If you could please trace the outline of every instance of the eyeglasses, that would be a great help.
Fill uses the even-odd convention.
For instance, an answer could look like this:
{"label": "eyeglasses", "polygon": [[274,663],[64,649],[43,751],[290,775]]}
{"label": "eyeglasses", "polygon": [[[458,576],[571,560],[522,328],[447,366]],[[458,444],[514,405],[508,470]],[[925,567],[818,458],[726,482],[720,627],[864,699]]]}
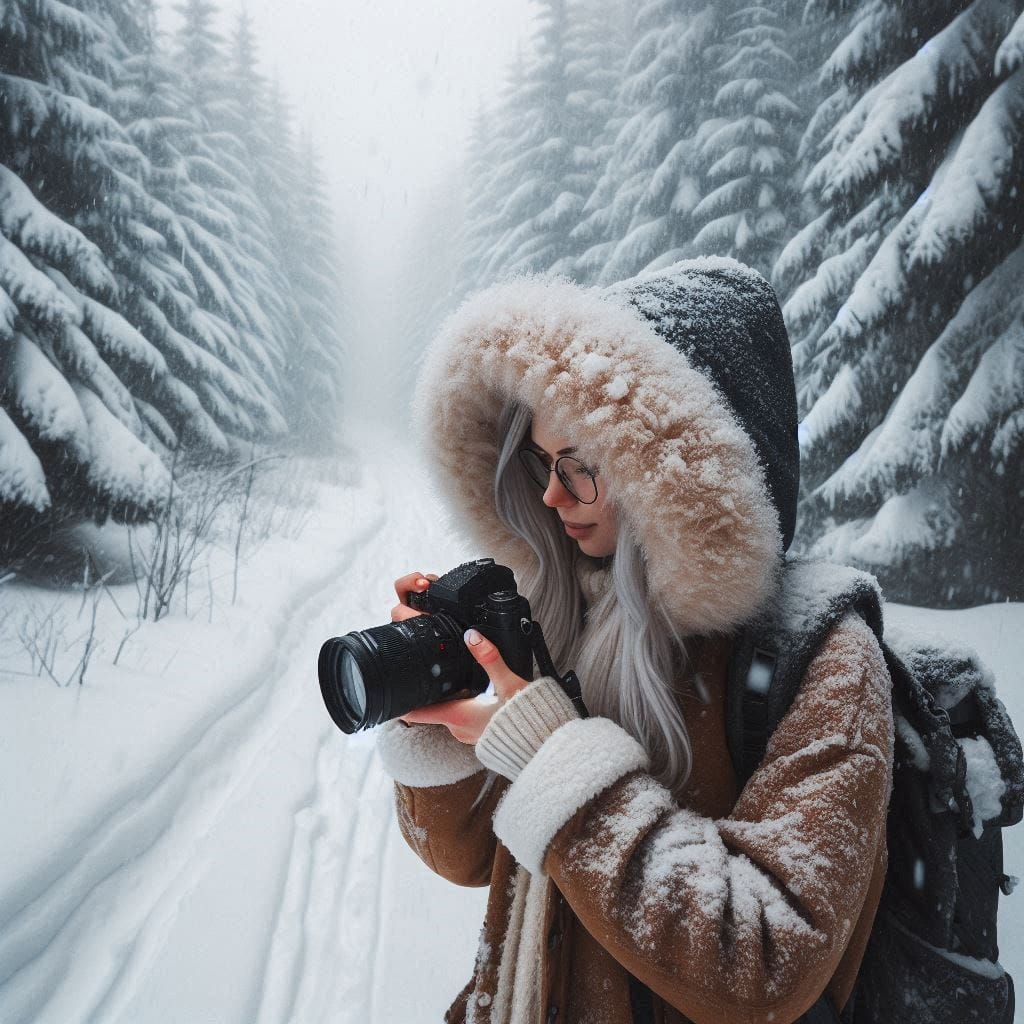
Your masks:
{"label": "eyeglasses", "polygon": [[518,456],[532,479],[543,489],[547,489],[552,468],[565,488],[581,503],[591,504],[596,501],[598,495],[596,481],[597,471],[590,469],[577,459],[571,456],[562,456],[555,462],[553,467],[549,467],[537,453],[530,449],[525,448],[518,450]]}

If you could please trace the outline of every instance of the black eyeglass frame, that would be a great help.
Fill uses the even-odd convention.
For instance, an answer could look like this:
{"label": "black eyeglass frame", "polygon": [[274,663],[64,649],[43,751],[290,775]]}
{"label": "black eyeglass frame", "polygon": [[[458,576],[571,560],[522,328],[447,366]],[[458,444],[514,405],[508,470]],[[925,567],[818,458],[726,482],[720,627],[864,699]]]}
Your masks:
{"label": "black eyeglass frame", "polygon": [[[532,457],[545,470],[549,481],[552,468],[563,485],[576,500],[584,504],[594,504],[599,496],[596,478],[599,472],[592,470],[578,459],[570,455],[565,455],[558,458],[549,470],[545,467],[540,455],[536,452],[528,448],[522,448],[517,451],[519,459],[531,480],[537,484],[542,490],[546,490],[548,484],[537,479],[533,474],[527,461],[527,457]],[[590,478],[594,487],[594,497],[588,501],[579,496],[569,481],[568,474],[562,472],[561,465],[566,462],[576,463]]]}

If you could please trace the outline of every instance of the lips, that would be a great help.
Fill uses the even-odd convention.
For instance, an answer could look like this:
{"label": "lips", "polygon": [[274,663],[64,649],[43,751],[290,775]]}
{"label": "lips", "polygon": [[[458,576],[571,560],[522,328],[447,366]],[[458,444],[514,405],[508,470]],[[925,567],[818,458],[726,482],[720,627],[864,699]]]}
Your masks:
{"label": "lips", "polygon": [[571,538],[581,539],[593,529],[596,524],[591,524],[586,526],[578,527],[568,523],[563,523],[566,532]]}
{"label": "lips", "polygon": [[585,529],[596,524],[577,524],[566,521],[563,521],[563,525],[568,528],[579,529]]}

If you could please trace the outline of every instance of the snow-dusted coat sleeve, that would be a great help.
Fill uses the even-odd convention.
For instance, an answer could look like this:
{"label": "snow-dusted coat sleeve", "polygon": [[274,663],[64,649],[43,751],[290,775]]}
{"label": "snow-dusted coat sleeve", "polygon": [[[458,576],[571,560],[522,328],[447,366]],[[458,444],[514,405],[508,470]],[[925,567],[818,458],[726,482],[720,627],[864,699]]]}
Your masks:
{"label": "snow-dusted coat sleeve", "polygon": [[478,886],[489,885],[497,841],[490,822],[496,805],[505,788],[505,781],[499,777],[488,783],[488,774],[470,746],[457,741],[443,725],[405,725],[399,721],[386,723],[379,731],[378,748],[385,769],[395,780],[396,813],[401,833],[412,850],[436,873],[459,885]]}
{"label": "snow-dusted coat sleeve", "polygon": [[[636,742],[607,719],[569,721],[550,736],[511,785],[494,818],[497,836],[529,870],[545,870],[589,932],[625,967],[695,1023],[793,1021],[809,1007],[828,984],[846,948],[865,901],[877,858],[885,858],[885,819],[891,783],[893,730],[888,674],[875,636],[857,615],[850,615],[834,628],[811,663],[792,706],[772,736],[763,761],[726,819],[713,820],[678,806],[668,790],[635,764]],[[597,777],[604,786],[594,796],[562,782],[566,764],[576,777]],[[622,766],[616,778],[608,779],[609,763]]]}

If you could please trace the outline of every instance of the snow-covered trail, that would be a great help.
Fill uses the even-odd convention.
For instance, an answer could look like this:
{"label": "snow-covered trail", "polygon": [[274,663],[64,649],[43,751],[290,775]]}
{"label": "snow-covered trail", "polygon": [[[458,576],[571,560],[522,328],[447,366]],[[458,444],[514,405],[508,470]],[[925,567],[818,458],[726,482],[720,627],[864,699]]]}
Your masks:
{"label": "snow-covered trail", "polygon": [[[161,771],[144,773],[86,835],[72,835],[14,891],[0,894],[0,1021],[15,1022],[142,1021],[176,1022],[405,1021],[437,1019],[470,972],[483,893],[459,891],[431,875],[404,846],[394,826],[390,785],[374,756],[372,734],[346,738],[331,723],[319,697],[314,666],[319,646],[328,635],[386,622],[397,571],[442,571],[468,555],[448,550],[445,532],[409,497],[421,474],[394,446],[390,458],[413,488],[387,493],[372,470],[336,549],[310,560],[316,569],[280,624],[260,639],[267,651],[238,698],[216,709],[184,737]],[[437,985],[411,992],[388,982],[410,976],[409,958],[422,959]],[[452,909],[438,920],[437,905]]]}

